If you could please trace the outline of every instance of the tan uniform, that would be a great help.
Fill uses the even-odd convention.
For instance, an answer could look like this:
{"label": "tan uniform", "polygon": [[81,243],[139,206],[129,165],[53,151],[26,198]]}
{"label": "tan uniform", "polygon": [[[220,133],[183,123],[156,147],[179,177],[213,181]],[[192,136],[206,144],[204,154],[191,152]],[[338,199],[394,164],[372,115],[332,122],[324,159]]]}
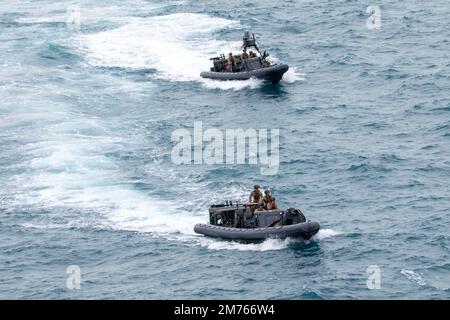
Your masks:
{"label": "tan uniform", "polygon": [[263,198],[263,200],[268,210],[272,210],[277,208],[275,200],[270,194],[268,195],[266,194]]}
{"label": "tan uniform", "polygon": [[263,197],[261,192],[258,190],[253,190],[250,195],[249,198],[249,202],[252,202],[259,203],[262,198]]}
{"label": "tan uniform", "polygon": [[226,70],[228,72],[233,72],[233,68],[235,63],[235,60],[233,56],[229,56],[228,59]]}

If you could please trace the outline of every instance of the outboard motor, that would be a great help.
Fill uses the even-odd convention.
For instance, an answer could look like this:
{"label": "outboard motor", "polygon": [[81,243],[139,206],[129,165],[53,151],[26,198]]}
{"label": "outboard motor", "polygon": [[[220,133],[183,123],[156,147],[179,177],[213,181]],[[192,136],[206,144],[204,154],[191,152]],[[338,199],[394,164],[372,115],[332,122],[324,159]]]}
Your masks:
{"label": "outboard motor", "polygon": [[288,208],[283,212],[282,217],[282,225],[290,225],[303,222],[306,222],[306,219],[302,212],[298,209],[292,208]]}

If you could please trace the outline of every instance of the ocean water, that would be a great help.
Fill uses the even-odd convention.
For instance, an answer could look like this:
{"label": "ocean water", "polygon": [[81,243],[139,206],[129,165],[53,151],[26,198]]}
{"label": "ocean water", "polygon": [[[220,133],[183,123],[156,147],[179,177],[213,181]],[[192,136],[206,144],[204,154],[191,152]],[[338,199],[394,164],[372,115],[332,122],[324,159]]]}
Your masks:
{"label": "ocean water", "polygon": [[[0,298],[53,299],[379,299],[450,299],[450,253],[449,249],[450,169],[450,7],[447,1],[421,2],[410,0],[395,3],[379,1],[381,22],[379,30],[366,27],[368,1],[224,1],[69,1],[1,1],[0,7]],[[271,239],[261,243],[245,244],[205,238],[192,232],[195,223],[207,221],[209,204],[229,199],[245,199],[255,182],[270,187],[283,207],[300,207],[309,219],[321,222],[322,230],[310,241]],[[178,128],[192,129],[195,121],[202,121],[205,128],[280,128],[280,165],[278,175],[261,175],[259,165],[175,165],[171,160],[171,133]],[[198,73],[209,68],[209,56],[238,49],[243,32],[251,29],[273,60],[291,65],[279,86],[257,80],[222,82],[201,79]],[[67,287],[69,265],[78,265],[81,271],[80,290]],[[378,266],[380,289],[368,289],[368,266]],[[80,28],[69,24],[68,12],[76,12],[80,11]]]}

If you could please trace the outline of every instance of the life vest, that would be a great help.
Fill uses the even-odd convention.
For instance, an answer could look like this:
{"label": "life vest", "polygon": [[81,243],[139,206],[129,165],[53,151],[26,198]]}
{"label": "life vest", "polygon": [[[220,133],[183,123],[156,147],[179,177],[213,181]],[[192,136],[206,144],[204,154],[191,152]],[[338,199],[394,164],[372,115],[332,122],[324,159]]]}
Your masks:
{"label": "life vest", "polygon": [[253,191],[252,191],[251,195],[253,198],[254,202],[259,202],[262,196],[261,192],[256,190],[255,190]]}
{"label": "life vest", "polygon": [[273,197],[270,195],[266,195],[263,197],[263,201],[267,204],[271,203],[272,201],[273,203]]}

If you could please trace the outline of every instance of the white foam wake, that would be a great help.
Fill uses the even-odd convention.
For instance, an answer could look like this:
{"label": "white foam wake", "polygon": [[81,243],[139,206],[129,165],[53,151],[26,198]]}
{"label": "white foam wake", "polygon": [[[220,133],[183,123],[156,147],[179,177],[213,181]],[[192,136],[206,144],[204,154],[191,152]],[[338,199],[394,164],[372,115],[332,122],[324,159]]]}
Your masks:
{"label": "white foam wake", "polygon": [[[282,250],[287,248],[291,245],[304,240],[292,238],[280,239],[268,239],[260,243],[243,243],[224,241],[217,240],[208,238],[198,237],[197,241],[200,245],[212,250],[227,250],[250,251],[265,251]],[[330,229],[321,229],[316,235],[311,238],[311,240],[321,240],[333,237],[341,234],[340,232]]]}
{"label": "white foam wake", "polygon": [[[130,23],[118,28],[97,33],[82,35],[78,38],[79,48],[91,65],[103,67],[114,67],[137,70],[154,70],[157,78],[172,81],[198,81],[208,88],[215,89],[230,89],[237,90],[248,87],[253,88],[257,87],[263,82],[256,79],[241,81],[231,81],[227,82],[200,78],[200,73],[210,68],[210,57],[222,52],[240,51],[241,41],[230,42],[223,40],[218,40],[215,32],[229,28],[240,28],[239,22],[210,16],[202,14],[186,13],[177,13],[168,15],[145,18],[130,18]],[[291,83],[302,79],[301,75],[297,74],[295,69],[290,69],[285,76],[285,81]]]}
{"label": "white foam wake", "polygon": [[[278,250],[286,248],[292,240],[281,240],[271,239],[259,244],[244,244],[217,240],[194,234],[193,228],[196,223],[207,222],[207,212],[197,212],[187,211],[171,200],[162,200],[154,197],[141,190],[137,190],[127,184],[119,166],[112,159],[105,155],[105,151],[112,152],[120,152],[125,143],[140,143],[139,137],[135,137],[136,141],[124,141],[120,135],[115,136],[112,131],[105,126],[101,119],[84,120],[68,119],[64,116],[58,124],[47,126],[41,141],[27,144],[23,150],[31,160],[25,164],[28,169],[25,174],[16,176],[16,182],[21,196],[17,198],[17,205],[35,208],[42,208],[50,212],[58,212],[21,224],[25,227],[43,229],[52,228],[82,227],[134,231],[146,233],[150,236],[161,237],[191,245],[199,245],[212,250],[250,250],[257,251]],[[194,190],[198,195],[203,191],[204,198],[213,199],[218,196],[204,191],[204,186],[198,186],[200,190]],[[156,166],[153,173],[162,170],[161,174],[168,177],[166,169]],[[242,190],[236,186],[231,196],[241,196]],[[189,181],[184,182],[189,186]]]}
{"label": "white foam wake", "polygon": [[[291,245],[302,241],[304,240],[292,238],[280,239],[268,239],[262,242],[258,243],[244,243],[214,239],[206,237],[198,236],[191,239],[195,243],[211,250],[227,250],[250,251],[267,251],[282,250],[287,248]],[[316,235],[311,238],[311,240],[321,240],[333,237],[341,234],[340,232],[330,229],[321,229]]]}
{"label": "white foam wake", "polygon": [[290,67],[288,71],[283,75],[283,77],[282,81],[286,82],[287,83],[293,83],[299,81],[304,81],[305,79],[305,74],[301,73],[299,73],[295,67]]}
{"label": "white foam wake", "polygon": [[[106,152],[120,152],[125,143],[139,143],[139,138],[135,141],[126,141],[105,126],[100,119],[68,119],[63,116],[57,125],[49,125],[41,132],[45,133],[38,142],[30,143],[24,146],[24,152],[30,160],[25,163],[26,172],[15,177],[15,184],[17,188],[15,206],[22,207],[44,208],[53,212],[61,212],[57,215],[48,215],[48,219],[28,222],[23,226],[40,228],[44,226],[52,227],[94,227],[130,230],[160,234],[171,234],[178,233],[193,235],[193,225],[204,220],[174,205],[154,198],[143,191],[134,189],[131,184],[127,184],[120,167],[108,156]],[[73,208],[77,214],[73,215]]]}
{"label": "white foam wake", "polygon": [[260,243],[244,243],[224,241],[206,238],[204,238],[198,241],[200,245],[212,250],[227,250],[250,251],[268,251],[281,250],[285,249],[292,243],[296,241],[295,239],[289,239],[291,238],[283,239],[268,239]]}
{"label": "white foam wake", "polygon": [[[196,223],[207,222],[207,210],[196,212],[194,208],[204,208],[204,204],[216,199],[223,198],[223,194],[208,191],[207,186],[187,180],[181,180],[176,174],[170,175],[170,169],[153,163],[148,171],[153,176],[173,180],[174,185],[185,184],[187,193],[202,195],[192,203],[177,203],[170,199],[162,200],[153,196],[144,190],[136,189],[127,180],[120,167],[107,153],[121,153],[143,143],[139,135],[134,135],[132,139],[125,139],[120,134],[115,134],[114,124],[105,122],[101,119],[72,119],[70,110],[61,109],[59,114],[53,113],[54,120],[42,129],[39,141],[26,144],[23,148],[25,158],[30,159],[23,164],[28,169],[22,174],[17,175],[14,183],[17,193],[16,205],[35,208],[43,208],[47,211],[58,213],[46,215],[44,221],[40,217],[23,225],[37,228],[80,227],[108,228],[120,230],[129,230],[148,233],[153,236],[163,237],[193,245],[200,245],[212,250],[268,251],[285,249],[297,239],[270,239],[258,244],[245,244],[212,239],[194,234],[193,228]],[[227,189],[227,196],[234,199],[240,198],[246,192],[237,186]],[[322,229],[315,238],[323,239],[340,233],[330,229]]]}
{"label": "white foam wake", "polygon": [[334,229],[320,229],[318,233],[312,237],[312,240],[321,240],[336,236],[341,234],[341,232],[333,230]]}
{"label": "white foam wake", "polygon": [[408,279],[412,281],[421,286],[423,286],[427,284],[424,278],[423,279],[423,274],[410,270],[404,269],[402,271],[401,269],[401,274],[405,275]]}
{"label": "white foam wake", "polygon": [[177,13],[169,15],[144,18],[132,18],[132,22],[122,27],[93,34],[84,35],[80,37],[82,47],[85,51],[88,61],[95,66],[128,68],[129,69],[152,69],[157,70],[157,76],[166,80],[185,81],[198,80],[201,70],[209,70],[210,64],[209,57],[230,46],[236,47],[236,43],[230,45],[225,41],[219,41],[209,37],[215,31],[238,25],[237,22],[220,18],[216,18],[201,14],[183,13]]}

